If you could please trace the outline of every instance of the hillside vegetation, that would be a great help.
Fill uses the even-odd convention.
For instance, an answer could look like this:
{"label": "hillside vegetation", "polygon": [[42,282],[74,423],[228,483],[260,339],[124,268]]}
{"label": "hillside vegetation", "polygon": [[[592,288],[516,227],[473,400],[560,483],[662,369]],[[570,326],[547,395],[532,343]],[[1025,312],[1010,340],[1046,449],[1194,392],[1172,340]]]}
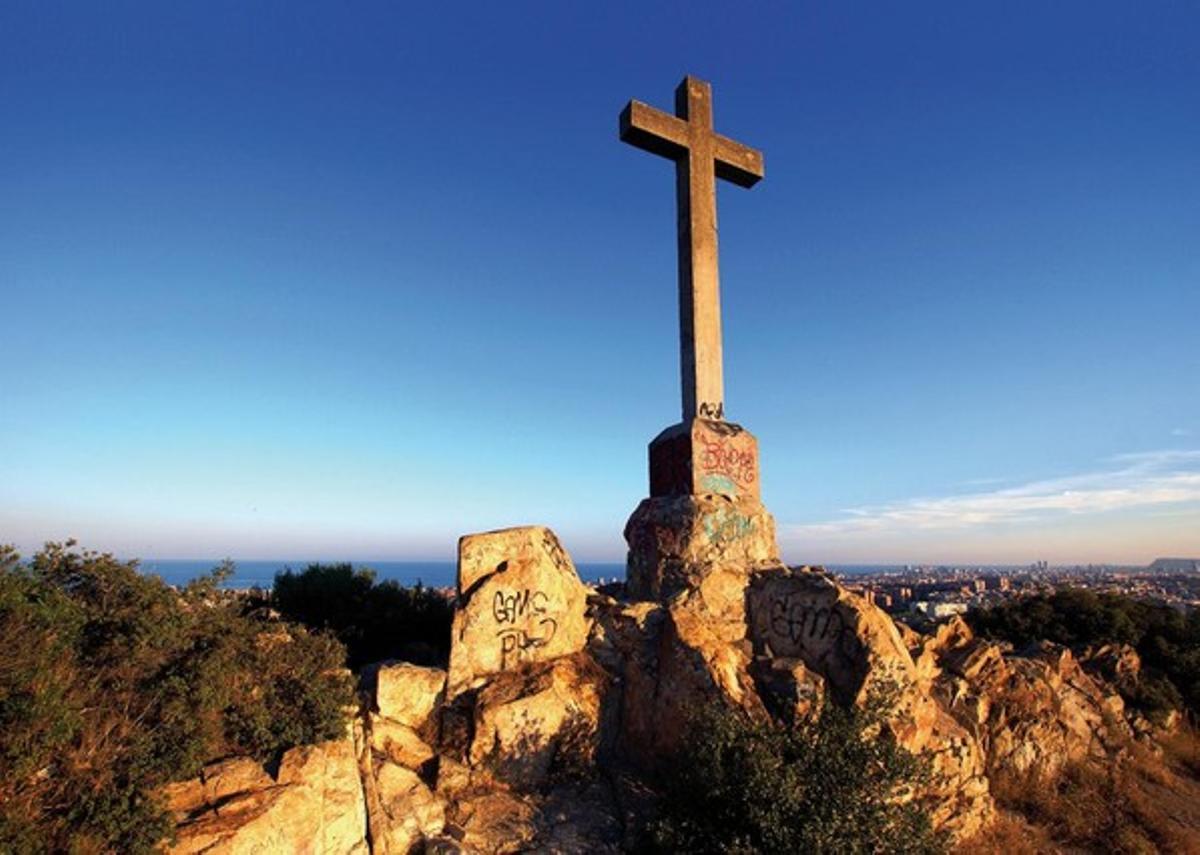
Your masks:
{"label": "hillside vegetation", "polygon": [[217,594],[216,585],[231,568],[225,567],[179,591],[109,555],[76,550],[71,542],[48,545],[25,564],[11,547],[0,547],[0,852],[146,852],[171,833],[171,821],[154,794],[163,783],[195,775],[207,760],[242,753],[270,763],[288,748],[341,735],[354,694],[344,667],[345,649],[334,636],[245,613],[241,600]]}

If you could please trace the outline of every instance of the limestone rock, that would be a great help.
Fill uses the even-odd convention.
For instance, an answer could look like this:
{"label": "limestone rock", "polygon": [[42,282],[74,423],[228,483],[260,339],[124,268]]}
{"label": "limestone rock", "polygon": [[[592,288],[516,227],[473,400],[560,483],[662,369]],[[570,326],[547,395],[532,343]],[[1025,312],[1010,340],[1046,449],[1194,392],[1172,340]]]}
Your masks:
{"label": "limestone rock", "polygon": [[275,782],[258,762],[248,757],[236,757],[209,764],[202,769],[198,778],[168,785],[163,792],[168,808],[174,812],[185,815],[200,811],[229,797],[240,793],[270,789]]}
{"label": "limestone rock", "polygon": [[371,716],[371,748],[394,763],[412,769],[419,769],[435,758],[434,749],[423,740],[418,733],[409,726],[381,716]]}
{"label": "limestone rock", "polygon": [[537,835],[535,808],[527,798],[499,789],[464,797],[455,803],[448,816],[447,836],[454,840],[467,852],[495,855],[527,851]]}
{"label": "limestone rock", "polygon": [[417,850],[418,845],[441,834],[445,825],[445,806],[415,772],[385,760],[373,768],[373,793],[370,828],[373,852],[403,855]]}
{"label": "limestone rock", "polygon": [[483,682],[484,678],[530,662],[541,662],[576,653],[584,647],[591,627],[586,614],[587,589],[579,579],[572,562],[551,531],[543,527],[525,527],[465,536],[459,542],[458,602],[453,621],[448,690],[450,697]]}
{"label": "limestone rock", "polygon": [[402,662],[380,664],[375,673],[375,707],[381,716],[417,731],[424,727],[442,697],[446,682],[446,671],[442,669],[423,667]]}
{"label": "limestone rock", "polygon": [[585,652],[544,663],[535,663],[498,675],[478,691],[474,699],[473,737],[468,750],[468,760],[472,766],[486,768],[498,779],[523,790],[531,790],[544,785],[554,767],[589,765],[593,763],[601,716],[601,705],[608,683],[608,677]]}
{"label": "limestone rock", "polygon": [[915,666],[894,622],[879,608],[847,590],[823,574],[802,569],[781,569],[756,573],[747,592],[748,620],[756,653],[798,659],[825,678],[837,699],[843,703],[855,702],[870,682],[885,680],[897,682],[906,688],[916,682]]}
{"label": "limestone rock", "polygon": [[925,640],[925,636],[913,629],[905,623],[893,618],[895,624],[902,640],[914,658],[918,655],[921,646]]}
{"label": "limestone rock", "polygon": [[1116,685],[1131,685],[1137,682],[1141,674],[1141,658],[1135,649],[1127,644],[1108,644],[1086,651],[1080,659],[1080,664],[1087,670]]}
{"label": "limestone rock", "polygon": [[[349,738],[288,750],[274,779],[250,759],[241,758],[207,766],[199,780],[171,786],[166,794],[173,807],[185,813],[176,829],[176,842],[169,848],[172,853],[232,853],[271,852],[366,853],[366,810],[353,743]],[[187,804],[180,794],[189,793],[200,797]]]}
{"label": "limestone rock", "polygon": [[755,659],[750,669],[761,697],[774,718],[786,722],[797,721],[818,713],[825,699],[826,685],[824,678],[807,667],[801,659],[759,656]]}
{"label": "limestone rock", "polygon": [[769,659],[796,660],[824,680],[834,700],[842,704],[863,703],[876,687],[888,693],[891,704],[888,725],[901,746],[915,753],[928,753],[934,762],[934,779],[927,791],[916,795],[929,805],[934,823],[960,839],[977,832],[993,810],[983,756],[975,739],[932,698],[921,682],[920,673],[894,621],[880,609],[822,573],[799,568],[763,571],[754,575],[747,592],[747,614],[755,655]]}
{"label": "limestone rock", "polygon": [[975,638],[943,652],[944,673],[936,680],[934,690],[957,720],[976,736],[986,756],[989,773],[1045,779],[1055,776],[1065,763],[1091,756],[1100,757],[1129,732],[1123,722],[1123,703],[1118,695],[1106,692],[1082,670],[1068,649],[1044,643],[1020,656],[1006,654],[1001,646]]}
{"label": "limestone rock", "polygon": [[664,624],[667,618],[666,610],[661,604],[650,602],[621,603],[609,601],[594,604],[595,624],[588,648],[597,662],[613,675],[620,706],[620,732],[616,747],[629,759],[643,763],[649,760],[649,750],[656,746],[660,722],[655,703],[658,691],[660,650]]}
{"label": "limestone rock", "polygon": [[733,498],[718,494],[654,497],[643,500],[627,522],[624,535],[629,547],[627,567],[629,594],[636,599],[664,600],[681,591],[699,588],[714,570],[740,577],[742,588],[752,570],[780,565],[773,518],[759,501],[752,497]]}

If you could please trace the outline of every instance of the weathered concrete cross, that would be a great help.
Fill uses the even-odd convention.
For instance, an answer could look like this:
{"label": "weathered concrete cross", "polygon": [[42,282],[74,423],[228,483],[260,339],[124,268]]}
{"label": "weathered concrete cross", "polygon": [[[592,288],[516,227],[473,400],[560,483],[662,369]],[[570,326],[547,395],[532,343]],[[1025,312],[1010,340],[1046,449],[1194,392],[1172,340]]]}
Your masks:
{"label": "weathered concrete cross", "polygon": [[620,140],[675,161],[678,222],[678,258],[683,422],[699,417],[719,420],[724,417],[717,239],[715,178],[722,178],[744,187],[751,187],[764,176],[762,153],[713,132],[710,84],[687,75],[675,90],[676,117],[634,100],[629,102],[620,117]]}

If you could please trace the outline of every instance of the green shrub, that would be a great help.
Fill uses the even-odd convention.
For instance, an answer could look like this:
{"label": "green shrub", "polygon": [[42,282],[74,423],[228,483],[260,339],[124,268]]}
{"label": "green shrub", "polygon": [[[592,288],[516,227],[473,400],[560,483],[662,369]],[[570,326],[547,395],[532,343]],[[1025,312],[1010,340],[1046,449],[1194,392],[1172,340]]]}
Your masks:
{"label": "green shrub", "polygon": [[335,639],[281,623],[267,623],[244,616],[236,598],[216,595],[216,583],[229,566],[179,592],[109,555],[76,551],[71,543],[49,545],[24,566],[10,547],[0,547],[0,851],[150,851],[170,830],[169,818],[153,794],[162,784],[194,775],[206,761],[231,754],[250,754],[266,762],[290,747],[340,735],[353,694],[349,677],[340,669],[346,652]]}
{"label": "green shrub", "polygon": [[900,748],[882,724],[888,697],[876,696],[863,708],[845,709],[829,703],[818,714],[784,726],[717,705],[701,710],[693,721],[679,753],[672,764],[661,815],[651,828],[654,848],[669,852],[712,853],[866,853],[871,852],[932,853],[944,850],[944,838],[932,831],[929,819],[919,805],[902,797],[929,780],[929,762]]}
{"label": "green shrub", "polygon": [[390,580],[378,584],[371,569],[354,569],[350,563],[326,564],[315,563],[298,573],[288,570],[275,575],[271,604],[285,617],[313,628],[332,630],[346,647],[351,668],[388,659],[402,659],[426,665],[444,665],[449,653],[452,610],[448,600],[437,592],[422,586],[404,587]]}

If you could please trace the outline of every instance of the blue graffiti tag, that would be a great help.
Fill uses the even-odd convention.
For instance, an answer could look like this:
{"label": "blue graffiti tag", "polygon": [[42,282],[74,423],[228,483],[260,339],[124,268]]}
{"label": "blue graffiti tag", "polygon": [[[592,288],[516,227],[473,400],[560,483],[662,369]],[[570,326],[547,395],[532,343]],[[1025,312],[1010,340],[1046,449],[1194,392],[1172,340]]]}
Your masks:
{"label": "blue graffiti tag", "polygon": [[726,475],[720,474],[707,474],[702,477],[701,482],[701,489],[706,492],[720,493],[736,497],[738,493],[737,487],[733,480]]}
{"label": "blue graffiti tag", "polygon": [[710,540],[717,542],[728,542],[742,538],[753,530],[753,520],[748,516],[723,508],[705,516],[703,521],[704,529]]}

